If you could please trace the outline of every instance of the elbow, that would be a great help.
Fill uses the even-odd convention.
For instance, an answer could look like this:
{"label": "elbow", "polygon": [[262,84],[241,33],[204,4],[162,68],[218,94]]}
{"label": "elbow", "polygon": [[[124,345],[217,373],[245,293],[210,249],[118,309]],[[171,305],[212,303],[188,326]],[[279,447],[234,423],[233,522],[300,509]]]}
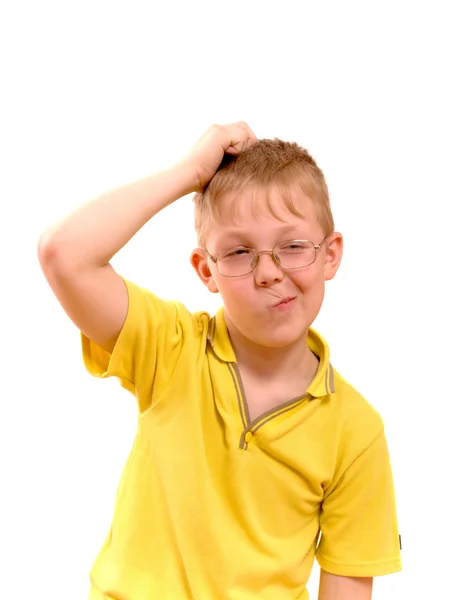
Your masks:
{"label": "elbow", "polygon": [[42,233],[37,243],[37,257],[44,274],[48,277],[50,274],[61,273],[65,274],[78,269],[77,260],[74,260],[74,251],[70,244],[66,243],[65,238],[61,239],[58,231],[52,228]]}
{"label": "elbow", "polygon": [[61,254],[56,240],[55,240],[51,230],[47,230],[41,234],[37,244],[37,256],[40,264],[43,270],[47,269],[53,264],[57,262],[58,258]]}

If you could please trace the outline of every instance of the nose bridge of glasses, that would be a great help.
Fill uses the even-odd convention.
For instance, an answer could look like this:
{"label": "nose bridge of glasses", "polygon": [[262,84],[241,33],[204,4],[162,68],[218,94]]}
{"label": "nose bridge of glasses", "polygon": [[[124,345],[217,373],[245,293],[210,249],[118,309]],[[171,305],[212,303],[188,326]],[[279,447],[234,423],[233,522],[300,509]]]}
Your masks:
{"label": "nose bridge of glasses", "polygon": [[273,249],[269,250],[254,251],[254,255],[252,261],[252,266],[254,269],[257,265],[259,261],[261,253],[262,254],[269,254],[272,259],[272,260],[276,266],[280,267],[281,263],[279,258]]}

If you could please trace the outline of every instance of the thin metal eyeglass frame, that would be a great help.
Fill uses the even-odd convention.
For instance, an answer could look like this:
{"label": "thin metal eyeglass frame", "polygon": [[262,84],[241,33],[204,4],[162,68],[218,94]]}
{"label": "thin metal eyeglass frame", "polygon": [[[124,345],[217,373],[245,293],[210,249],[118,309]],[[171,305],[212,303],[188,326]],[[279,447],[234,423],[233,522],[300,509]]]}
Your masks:
{"label": "thin metal eyeglass frame", "polygon": [[[278,267],[287,270],[295,270],[307,267],[311,265],[315,262],[317,255],[317,250],[321,249],[322,245],[326,239],[325,237],[320,244],[316,245],[309,240],[291,240],[276,244],[274,248],[270,250],[257,251],[255,248],[242,247],[251,250],[255,253],[251,261],[251,265],[255,264],[248,272],[238,275],[226,275],[221,272],[218,266],[218,259],[224,254],[234,248],[228,249],[214,257],[205,248],[204,250],[210,259],[214,262],[219,273],[225,277],[243,277],[253,272],[256,268],[261,254],[271,254],[272,259]],[[308,242],[312,244],[314,248],[314,257],[312,261],[305,265],[297,267],[286,267],[280,264],[279,258],[275,253],[276,247],[281,246],[286,243],[291,243],[293,242]],[[235,247],[239,248],[242,246],[237,246]]]}

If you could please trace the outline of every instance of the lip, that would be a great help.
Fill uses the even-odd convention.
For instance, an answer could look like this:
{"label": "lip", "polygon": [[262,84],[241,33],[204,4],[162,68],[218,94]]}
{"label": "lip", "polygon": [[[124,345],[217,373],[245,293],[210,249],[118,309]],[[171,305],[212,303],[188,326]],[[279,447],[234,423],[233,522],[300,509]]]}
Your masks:
{"label": "lip", "polygon": [[296,297],[285,297],[281,299],[280,300],[280,301],[273,305],[273,308],[284,309],[288,307],[291,307],[296,299]]}

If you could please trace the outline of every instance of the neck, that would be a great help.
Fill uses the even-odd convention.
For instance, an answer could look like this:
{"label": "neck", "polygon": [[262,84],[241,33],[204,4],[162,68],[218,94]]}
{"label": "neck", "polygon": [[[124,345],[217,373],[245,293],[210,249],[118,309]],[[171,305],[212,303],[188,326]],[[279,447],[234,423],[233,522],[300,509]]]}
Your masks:
{"label": "neck", "polygon": [[291,376],[295,378],[301,375],[306,376],[311,371],[315,372],[319,363],[318,359],[307,346],[307,333],[288,346],[280,347],[265,347],[255,343],[241,334],[231,323],[227,323],[228,331],[239,367],[258,379],[278,378],[286,380]]}

